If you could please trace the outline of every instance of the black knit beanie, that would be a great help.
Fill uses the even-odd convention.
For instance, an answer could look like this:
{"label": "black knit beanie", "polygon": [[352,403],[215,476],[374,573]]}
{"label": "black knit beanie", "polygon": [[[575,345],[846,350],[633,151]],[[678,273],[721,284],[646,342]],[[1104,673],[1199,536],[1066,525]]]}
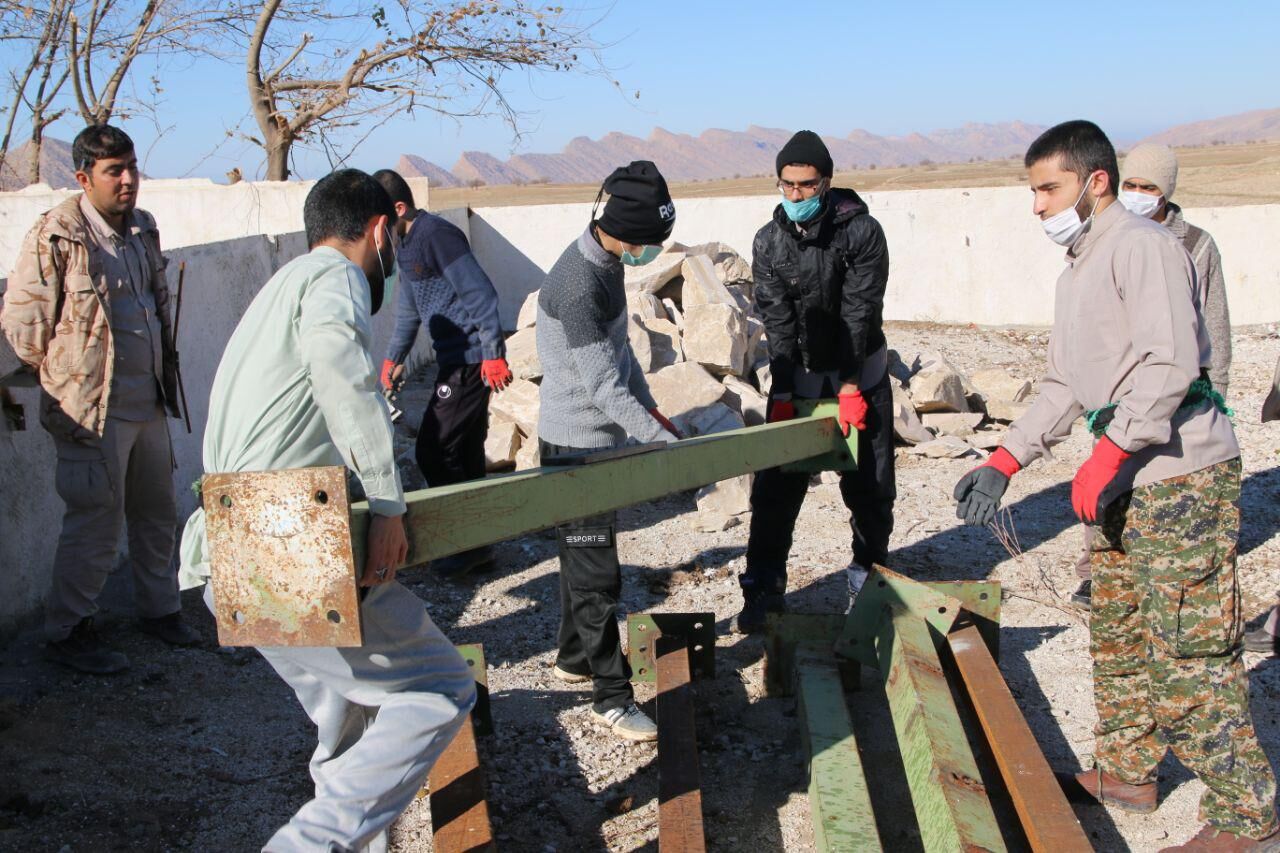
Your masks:
{"label": "black knit beanie", "polygon": [[625,243],[639,245],[659,245],[670,237],[675,223],[675,208],[664,178],[651,161],[635,161],[624,167],[619,167],[605,180],[601,192],[610,195],[598,223],[607,234]]}
{"label": "black knit beanie", "polygon": [[827,147],[816,133],[808,130],[801,130],[793,135],[778,153],[776,160],[776,169],[779,177],[784,166],[798,164],[814,166],[823,177],[831,177],[833,173],[833,162]]}

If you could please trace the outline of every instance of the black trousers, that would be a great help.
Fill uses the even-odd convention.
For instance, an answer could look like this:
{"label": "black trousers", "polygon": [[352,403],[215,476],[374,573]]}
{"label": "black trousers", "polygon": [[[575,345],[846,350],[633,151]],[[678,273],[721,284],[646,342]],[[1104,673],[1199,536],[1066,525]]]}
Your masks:
{"label": "black trousers", "polygon": [[487,436],[489,389],[481,380],[480,365],[439,366],[433,395],[428,403],[416,441],[415,453],[416,461],[429,486],[436,487],[483,478],[485,471],[484,443]]}
{"label": "black trousers", "polygon": [[[885,564],[893,525],[893,510],[896,494],[894,463],[892,391],[887,377],[864,394],[868,403],[867,428],[859,433],[858,470],[841,473],[840,489],[845,504],[851,513],[853,561],[867,568],[874,563]],[[752,515],[746,559],[747,567],[739,582],[747,594],[785,592],[787,579],[786,562],[792,543],[795,523],[806,495],[810,477],[805,473],[788,473],[774,467],[758,473],[753,484],[751,499]]]}
{"label": "black trousers", "polygon": [[[634,693],[630,681],[631,670],[622,652],[617,617],[617,605],[621,589],[621,576],[616,544],[616,513],[610,512],[558,526],[557,533],[560,567],[560,591],[561,619],[559,631],[557,665],[570,673],[593,676],[593,709],[602,713],[632,702]],[[539,440],[540,454],[543,460],[578,454],[591,449],[560,446]]]}

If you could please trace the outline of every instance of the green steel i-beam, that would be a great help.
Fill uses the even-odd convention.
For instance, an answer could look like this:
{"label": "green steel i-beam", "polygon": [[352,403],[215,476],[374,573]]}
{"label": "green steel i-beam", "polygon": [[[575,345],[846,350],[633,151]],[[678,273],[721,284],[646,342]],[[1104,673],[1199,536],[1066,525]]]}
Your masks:
{"label": "green steel i-beam", "polygon": [[[357,579],[363,571],[370,515],[367,501],[348,504],[345,468],[332,467],[205,475],[202,487],[220,641],[225,645],[358,646],[362,639]],[[833,466],[856,464],[849,440],[842,436],[833,417],[815,416],[689,439],[668,445],[622,449],[592,456],[589,464],[548,467],[406,494],[405,524],[410,546],[404,566],[422,565],[431,560],[575,520],[764,469],[805,460],[829,460]]]}
{"label": "green steel i-beam", "polygon": [[796,690],[809,759],[809,798],[816,850],[824,851],[878,851],[882,848],[858,748],[845,698],[839,667],[828,646],[824,653],[802,648],[795,653]]}
{"label": "green steel i-beam", "polygon": [[[877,653],[924,849],[928,851],[1006,850],[1005,845],[939,660],[929,623],[896,605],[880,624],[876,644]],[[938,630],[945,634],[950,626]]]}
{"label": "green steel i-beam", "polygon": [[[688,439],[647,452],[572,467],[540,469],[408,493],[406,521],[410,542],[408,565],[414,565],[588,516],[606,512],[771,467],[839,452],[847,446],[832,417],[818,417],[770,424]],[[351,527],[355,564],[360,567],[368,522],[368,503],[352,504]]]}

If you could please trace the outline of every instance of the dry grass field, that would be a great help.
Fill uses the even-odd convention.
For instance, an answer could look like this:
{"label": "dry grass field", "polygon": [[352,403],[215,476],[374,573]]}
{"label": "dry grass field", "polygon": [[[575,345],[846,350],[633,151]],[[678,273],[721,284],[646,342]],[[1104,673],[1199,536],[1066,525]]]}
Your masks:
{"label": "dry grass field", "polygon": [[[1188,207],[1280,203],[1280,141],[1179,149],[1180,171],[1176,196],[1178,203]],[[965,187],[1018,186],[1025,182],[1025,172],[1019,159],[959,164],[936,164],[842,172],[836,175],[836,183],[863,191]],[[474,188],[432,189],[430,203],[432,209],[579,202],[591,202],[599,186],[577,185],[499,185]],[[772,177],[746,177],[725,180],[675,183],[671,188],[675,198],[714,197],[766,194],[775,191]]]}

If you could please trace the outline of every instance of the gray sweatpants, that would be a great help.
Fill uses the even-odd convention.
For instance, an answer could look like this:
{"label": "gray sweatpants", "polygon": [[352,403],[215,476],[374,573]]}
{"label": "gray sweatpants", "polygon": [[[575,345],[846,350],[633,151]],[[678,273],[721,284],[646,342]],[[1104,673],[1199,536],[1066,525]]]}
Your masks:
{"label": "gray sweatpants", "polygon": [[171,566],[177,522],[173,475],[173,460],[167,423],[162,414],[148,421],[131,421],[108,417],[101,440],[93,447],[56,439],[57,462],[54,486],[66,507],[54,560],[52,592],[46,609],[45,628],[47,639],[57,641],[66,638],[76,624],[97,611],[96,600],[115,565],[122,525],[127,522],[128,552],[138,616],[150,618],[165,616],[181,609],[175,567]]}
{"label": "gray sweatpants", "polygon": [[[357,648],[268,647],[257,650],[295,692],[306,713],[317,727],[318,745],[309,764],[316,794],[268,841],[263,850],[278,853],[298,851],[385,851],[387,830],[411,803],[438,757],[450,743],[476,701],[474,678],[461,656],[431,620],[422,601],[397,582],[371,587],[361,606],[365,644]],[[206,586],[205,603],[213,611],[211,586]]]}

